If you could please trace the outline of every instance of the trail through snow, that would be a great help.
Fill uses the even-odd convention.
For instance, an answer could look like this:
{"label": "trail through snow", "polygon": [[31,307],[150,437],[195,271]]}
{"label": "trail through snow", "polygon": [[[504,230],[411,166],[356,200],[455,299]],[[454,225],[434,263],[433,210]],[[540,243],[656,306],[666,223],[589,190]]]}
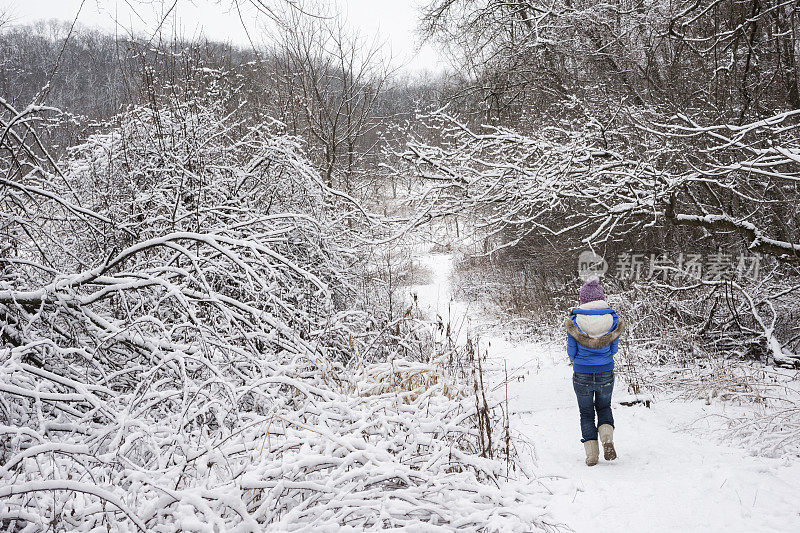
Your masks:
{"label": "trail through snow", "polygon": [[[508,367],[511,427],[527,465],[553,494],[547,507],[553,518],[580,533],[598,530],[608,532],[800,532],[800,466],[787,460],[753,457],[735,446],[722,444],[714,437],[683,429],[713,410],[702,402],[672,402],[656,397],[651,407],[614,405],[615,443],[620,458],[610,463],[601,459],[597,467],[585,467],[578,420],[578,410],[571,383],[571,368],[562,344],[529,342],[512,343],[499,336],[481,338],[481,350],[487,350],[495,398],[504,398],[504,362]],[[428,254],[417,259],[432,272],[430,283],[409,288],[417,296],[419,309],[452,324],[458,332],[458,340],[463,343],[468,329],[482,319],[463,302],[451,301],[449,278],[453,263],[452,255]],[[615,388],[615,398],[626,395],[625,384],[618,379]]]}

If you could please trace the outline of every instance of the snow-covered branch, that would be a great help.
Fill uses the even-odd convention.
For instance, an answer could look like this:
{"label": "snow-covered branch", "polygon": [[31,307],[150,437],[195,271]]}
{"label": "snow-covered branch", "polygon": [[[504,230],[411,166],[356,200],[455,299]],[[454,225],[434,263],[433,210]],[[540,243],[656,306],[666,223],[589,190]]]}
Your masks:
{"label": "snow-covered branch", "polygon": [[[117,531],[254,530],[274,528],[290,531],[392,528],[491,531],[548,528],[541,509],[529,503],[537,488],[500,490],[507,470],[480,441],[492,428],[484,423],[492,414],[476,405],[469,376],[452,365],[452,351],[432,342],[427,325],[410,315],[393,322],[391,335],[370,328],[373,318],[358,307],[355,274],[359,256],[349,217],[352,204],[331,193],[302,154],[299,140],[271,131],[269,123],[247,128],[213,106],[197,104],[166,109],[133,109],[71,152],[58,182],[53,167],[0,182],[3,232],[14,237],[0,251],[0,494],[0,519],[31,529],[53,526],[81,532],[110,527]],[[7,177],[20,165],[3,157]],[[403,357],[411,344],[425,359]],[[13,148],[17,158],[31,156]]]}
{"label": "snow-covered branch", "polygon": [[501,231],[512,231],[512,244],[534,231],[553,236],[571,234],[588,243],[602,242],[615,232],[629,231],[635,226],[651,222],[663,208],[658,199],[670,186],[670,182],[648,164],[631,160],[620,154],[602,147],[589,131],[568,132],[553,127],[524,135],[508,128],[485,126],[478,133],[444,112],[437,112],[427,119],[442,133],[441,142],[435,145],[411,141],[404,156],[414,167],[421,178],[432,183],[418,201],[434,203],[434,217],[460,213],[473,217],[483,236]]}

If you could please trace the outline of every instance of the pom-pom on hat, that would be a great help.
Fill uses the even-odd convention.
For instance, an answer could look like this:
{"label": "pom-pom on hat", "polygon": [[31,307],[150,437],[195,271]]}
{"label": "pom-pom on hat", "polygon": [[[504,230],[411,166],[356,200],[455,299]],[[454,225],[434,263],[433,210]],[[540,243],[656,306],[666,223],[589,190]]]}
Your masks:
{"label": "pom-pom on hat", "polygon": [[605,294],[599,279],[596,275],[591,275],[580,288],[579,297],[581,304],[584,304],[592,301],[601,300],[605,300]]}

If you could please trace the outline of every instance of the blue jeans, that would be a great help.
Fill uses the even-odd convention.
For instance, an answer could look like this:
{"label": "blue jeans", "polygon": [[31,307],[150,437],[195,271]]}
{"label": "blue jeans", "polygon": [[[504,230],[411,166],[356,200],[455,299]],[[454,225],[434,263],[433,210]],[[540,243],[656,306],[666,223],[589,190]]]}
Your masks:
{"label": "blue jeans", "polygon": [[[611,404],[614,382],[614,370],[597,373],[573,373],[573,387],[576,394],[580,413],[580,421],[582,436],[582,442],[598,439],[598,426],[606,424],[614,426]],[[595,425],[595,410],[597,414],[597,425]]]}

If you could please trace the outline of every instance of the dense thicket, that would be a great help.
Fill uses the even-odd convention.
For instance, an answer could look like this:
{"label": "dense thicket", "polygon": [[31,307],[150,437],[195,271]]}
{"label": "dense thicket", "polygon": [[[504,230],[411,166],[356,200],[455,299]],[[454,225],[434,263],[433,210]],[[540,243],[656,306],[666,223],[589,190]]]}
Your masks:
{"label": "dense thicket", "polygon": [[[359,203],[357,181],[371,165],[361,142],[374,125],[374,96],[363,87],[380,87],[380,74],[351,84],[351,64],[313,81],[303,77],[332,59],[318,56],[276,74],[277,53],[264,60],[224,46],[171,43],[167,46],[97,39],[106,55],[86,52],[90,39],[35,37],[31,29],[3,33],[11,95],[0,96],[0,519],[4,530],[224,531],[272,528],[294,531],[396,528],[458,530],[519,530],[546,526],[531,498],[537,490],[500,489],[513,456],[507,429],[497,424],[473,369],[474,357],[431,328],[416,309],[395,298],[397,272],[384,243],[397,230]],[[356,98],[361,104],[332,116],[327,113]],[[82,114],[65,115],[53,102]],[[68,60],[52,62],[62,47]],[[102,101],[106,90],[121,100]],[[107,69],[108,79],[92,78]],[[105,65],[94,70],[92,57]]]}
{"label": "dense thicket", "polygon": [[507,121],[525,115],[551,115],[561,100],[574,96],[608,119],[620,104],[650,104],[678,110],[696,110],[713,120],[732,117],[746,120],[798,105],[798,4],[791,0],[709,0],[674,2],[659,0],[564,0],[540,2],[536,0],[502,1],[434,0],[424,10],[425,31],[449,48],[462,68],[465,83],[487,117]]}
{"label": "dense thicket", "polygon": [[[490,237],[482,251],[497,249],[515,265],[535,256],[537,264],[552,265],[554,255],[576,266],[579,250],[589,247],[605,255],[611,263],[610,280],[625,288],[647,286],[661,294],[659,314],[676,318],[662,327],[692,331],[708,349],[797,363],[800,332],[796,318],[800,224],[797,212],[800,143],[797,134],[800,10],[796,1],[742,0],[601,2],[595,1],[519,2],[440,0],[426,6],[424,22],[428,34],[449,48],[463,75],[448,112],[431,116],[433,136],[417,136],[405,154],[421,176],[435,184],[425,201],[435,196],[440,214],[468,213],[478,221],[479,237]],[[760,272],[742,276],[743,264],[760,261]],[[575,268],[562,270],[561,285],[573,283]],[[687,255],[702,263],[687,274]],[[637,272],[631,269],[630,256],[639,261]],[[628,275],[613,268],[621,263]],[[658,329],[641,333],[647,339]]]}

